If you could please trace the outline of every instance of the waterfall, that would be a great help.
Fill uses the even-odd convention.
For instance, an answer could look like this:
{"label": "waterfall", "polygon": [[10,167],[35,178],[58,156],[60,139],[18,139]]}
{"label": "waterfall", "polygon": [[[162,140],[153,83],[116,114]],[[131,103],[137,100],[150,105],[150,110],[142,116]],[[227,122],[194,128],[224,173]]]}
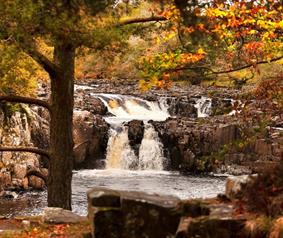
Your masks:
{"label": "waterfall", "polygon": [[143,140],[142,140],[139,152],[139,163],[138,165],[139,169],[146,170],[163,170],[164,166],[165,159],[163,155],[163,146],[159,139],[158,134],[155,130],[153,126],[149,124],[147,124],[145,130]]}
{"label": "waterfall", "polygon": [[128,134],[128,130],[126,126],[122,126],[116,129],[110,128],[110,136],[107,147],[106,164],[106,169],[123,169],[154,170],[163,170],[165,161],[163,154],[163,146],[159,139],[158,134],[152,125],[146,123],[144,134],[139,151],[138,158],[135,154],[133,150],[129,144]]}
{"label": "waterfall", "polygon": [[[158,102],[149,101],[131,96],[111,94],[92,94],[92,96],[99,98],[106,106],[111,116],[105,117],[105,119],[111,126],[109,133],[109,138],[107,146],[106,163],[106,169],[156,170],[162,170],[164,166],[163,146],[159,139],[158,135],[153,126],[146,122],[150,120],[162,121],[169,117],[169,114],[167,108],[166,100],[162,100]],[[128,134],[128,128],[123,123],[128,122],[135,119],[138,120],[143,120],[145,123],[144,135],[140,147],[138,156],[136,156],[129,143]]]}
{"label": "waterfall", "polygon": [[206,117],[210,116],[211,112],[212,100],[209,98],[202,96],[201,97],[201,98],[196,101],[195,108],[197,108],[197,117]]}
{"label": "waterfall", "polygon": [[112,128],[110,130],[110,136],[108,142],[107,148],[106,163],[106,168],[109,169],[133,169],[137,167],[137,158],[129,144],[127,127],[123,126],[124,127],[114,128],[116,129]]}
{"label": "waterfall", "polygon": [[165,101],[157,102],[149,101],[139,98],[131,96],[124,95],[110,94],[104,94],[92,94],[92,96],[99,98],[104,104],[108,109],[108,111],[114,116],[105,117],[105,120],[110,124],[114,124],[118,125],[135,119],[140,120],[146,121],[151,120],[161,121],[165,120],[170,116],[167,110],[167,106]]}

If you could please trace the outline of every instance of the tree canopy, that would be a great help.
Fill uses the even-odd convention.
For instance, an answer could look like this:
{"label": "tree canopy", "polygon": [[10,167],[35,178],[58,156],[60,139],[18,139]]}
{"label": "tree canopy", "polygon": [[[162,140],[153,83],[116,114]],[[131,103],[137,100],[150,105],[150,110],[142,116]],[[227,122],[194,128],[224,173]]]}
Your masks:
{"label": "tree canopy", "polygon": [[[2,100],[39,104],[39,101],[28,98],[14,98],[8,96],[16,94],[26,94],[21,86],[28,87],[30,93],[35,86],[33,79],[38,77],[38,68],[41,67],[49,76],[51,83],[51,97],[48,102],[40,103],[50,111],[50,149],[45,153],[50,157],[48,185],[48,205],[71,209],[71,183],[73,163],[72,119],[74,99],[75,58],[83,46],[96,51],[107,48],[115,49],[118,44],[125,43],[131,33],[140,30],[135,23],[142,23],[149,24],[159,22],[161,27],[165,31],[159,36],[155,36],[155,44],[162,44],[174,40],[174,43],[159,51],[144,53],[138,65],[144,79],[141,82],[141,89],[154,85],[165,88],[170,86],[172,75],[184,70],[189,70],[196,73],[196,77],[210,77],[215,74],[226,73],[242,69],[249,68],[257,72],[257,64],[271,62],[282,58],[283,44],[282,30],[283,26],[282,15],[282,0],[273,0],[243,1],[239,0],[227,1],[168,0],[142,1],[127,2],[132,5],[147,2],[152,3],[151,11],[152,15],[145,14],[133,19],[125,17],[129,13],[127,5],[121,9],[114,5],[122,1],[102,0],[0,0],[0,52],[2,56],[0,63],[0,76]],[[156,30],[159,26],[156,24],[152,29]],[[36,151],[30,148],[25,151]]]}

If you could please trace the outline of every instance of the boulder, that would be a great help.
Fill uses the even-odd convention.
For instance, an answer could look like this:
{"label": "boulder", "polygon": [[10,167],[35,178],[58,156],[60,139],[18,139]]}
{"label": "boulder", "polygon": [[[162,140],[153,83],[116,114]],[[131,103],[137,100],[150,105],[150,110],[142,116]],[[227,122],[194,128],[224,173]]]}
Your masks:
{"label": "boulder", "polygon": [[142,121],[136,120],[132,120],[126,124],[128,127],[128,134],[129,142],[130,146],[134,149],[135,154],[138,155],[140,145],[144,135],[144,122]]}
{"label": "boulder", "polygon": [[107,107],[104,104],[100,99],[93,96],[91,94],[85,93],[83,91],[81,92],[76,94],[75,97],[75,108],[80,110],[87,111],[88,111],[94,114],[101,115],[105,115],[108,111]]}
{"label": "boulder", "polygon": [[47,223],[56,224],[64,224],[77,223],[81,222],[85,220],[85,218],[76,214],[75,215],[72,211],[61,209],[63,208],[51,207],[47,207],[46,209],[45,207],[43,214],[42,213],[42,218],[43,222]]}
{"label": "boulder", "polygon": [[74,125],[73,126],[74,148],[74,154],[75,168],[94,168],[96,163],[95,159],[102,159],[104,158],[107,145],[109,124],[107,124],[101,116],[95,116],[91,113],[87,111],[75,111],[73,121]]}
{"label": "boulder", "polygon": [[97,238],[110,238],[114,237],[125,238],[129,237],[134,238],[146,237],[150,238],[163,237],[173,237],[176,233],[183,209],[181,202],[178,198],[170,196],[163,196],[155,194],[150,194],[139,192],[130,192],[113,190],[101,188],[94,188],[88,192],[88,215],[91,221],[93,229],[93,236]]}
{"label": "boulder", "polygon": [[226,183],[225,194],[228,198],[234,198],[239,196],[241,192],[242,188],[242,186],[250,182],[252,177],[258,176],[256,175],[242,175],[240,176],[231,176],[226,179]]}

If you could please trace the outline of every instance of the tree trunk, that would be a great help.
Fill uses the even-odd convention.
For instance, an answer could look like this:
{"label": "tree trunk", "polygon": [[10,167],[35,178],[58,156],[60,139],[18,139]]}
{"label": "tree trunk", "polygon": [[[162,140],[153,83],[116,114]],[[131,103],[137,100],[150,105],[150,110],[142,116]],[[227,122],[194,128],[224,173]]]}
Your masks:
{"label": "tree trunk", "polygon": [[60,72],[55,75],[51,82],[51,107],[50,138],[50,159],[49,166],[48,189],[48,207],[60,207],[66,209],[71,210],[71,197],[72,193],[71,186],[73,163],[73,147],[72,124],[74,97],[74,70],[75,48],[69,44],[55,45],[54,56],[54,60],[56,64],[60,69]]}

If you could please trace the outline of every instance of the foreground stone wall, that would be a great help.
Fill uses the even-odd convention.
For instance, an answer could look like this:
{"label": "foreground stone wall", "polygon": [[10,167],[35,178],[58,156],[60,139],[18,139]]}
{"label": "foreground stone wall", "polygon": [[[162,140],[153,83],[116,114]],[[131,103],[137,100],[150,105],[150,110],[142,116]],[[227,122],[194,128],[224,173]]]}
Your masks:
{"label": "foreground stone wall", "polygon": [[182,201],[175,197],[149,194],[138,192],[129,192],[113,190],[102,188],[94,188],[88,192],[88,214],[92,227],[92,237],[97,238],[199,238],[281,238],[283,233],[283,216],[273,220],[263,217],[246,216],[245,214],[237,214],[237,208],[232,203],[219,200],[196,200]]}
{"label": "foreground stone wall", "polygon": [[93,231],[93,237],[98,238],[141,238],[174,237],[180,221],[182,213],[182,206],[180,201],[177,197],[153,195],[137,192],[116,191],[107,189],[97,188],[88,192],[88,215],[92,225]]}

